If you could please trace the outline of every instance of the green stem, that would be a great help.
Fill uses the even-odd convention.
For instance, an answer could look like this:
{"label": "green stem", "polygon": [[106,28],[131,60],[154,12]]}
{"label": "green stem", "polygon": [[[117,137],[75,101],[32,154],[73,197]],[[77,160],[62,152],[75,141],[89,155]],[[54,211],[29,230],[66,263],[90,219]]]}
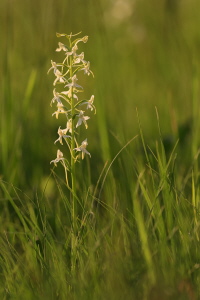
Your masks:
{"label": "green stem", "polygon": [[[74,152],[75,144],[75,132],[74,128],[75,126],[74,121],[75,107],[73,93],[73,88],[72,86],[71,103],[71,108],[72,122],[71,141],[71,194],[72,208],[71,213],[72,231],[71,250],[72,257],[72,261],[71,266],[73,271],[75,268],[76,252],[76,248],[77,228],[77,208],[76,191],[76,187],[75,168],[75,162],[73,152]],[[72,61],[72,56],[70,56],[69,67],[70,74],[70,78],[74,77],[73,76]],[[71,47],[71,40],[70,42],[70,49]]]}

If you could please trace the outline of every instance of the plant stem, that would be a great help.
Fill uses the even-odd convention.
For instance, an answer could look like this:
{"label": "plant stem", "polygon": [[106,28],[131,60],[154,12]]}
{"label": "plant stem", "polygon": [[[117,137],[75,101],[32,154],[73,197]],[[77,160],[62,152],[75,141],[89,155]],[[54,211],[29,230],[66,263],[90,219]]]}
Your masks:
{"label": "plant stem", "polygon": [[[76,244],[77,226],[77,222],[76,224],[77,218],[77,208],[76,189],[75,166],[75,162],[73,153],[75,146],[75,139],[74,120],[74,116],[75,110],[74,105],[73,88],[72,86],[71,101],[71,108],[72,122],[71,141],[71,195],[72,207],[71,214],[72,230],[71,249],[72,258],[71,265],[72,270],[76,269],[75,268],[76,252]],[[73,76],[72,61],[72,56],[70,56],[70,62],[69,60],[70,65],[69,68],[70,74],[70,78],[74,77]],[[71,39],[70,41],[70,49],[71,47]]]}

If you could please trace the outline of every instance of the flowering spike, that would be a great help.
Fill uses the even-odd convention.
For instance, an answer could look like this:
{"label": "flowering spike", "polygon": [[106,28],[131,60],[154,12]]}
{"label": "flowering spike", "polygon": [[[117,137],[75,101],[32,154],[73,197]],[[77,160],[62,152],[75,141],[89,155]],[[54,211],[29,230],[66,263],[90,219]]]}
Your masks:
{"label": "flowering spike", "polygon": [[[58,137],[54,143],[59,142],[63,147],[63,139],[65,140],[71,156],[71,164],[66,165],[67,161],[64,157],[63,153],[58,149],[56,159],[51,161],[56,167],[58,162],[62,163],[65,169],[71,172],[72,184],[71,190],[73,190],[76,157],[73,154],[74,150],[82,153],[82,158],[83,160],[86,154],[92,157],[86,149],[88,145],[87,138],[79,145],[77,139],[79,132],[75,131],[83,124],[86,130],[88,127],[87,121],[91,118],[84,113],[80,106],[85,105],[85,109],[89,111],[94,111],[96,114],[96,109],[94,105],[94,95],[91,96],[89,100],[79,100],[78,94],[83,91],[83,87],[77,83],[78,79],[78,74],[81,72],[87,75],[94,74],[90,69],[90,62],[85,59],[84,52],[78,53],[78,44],[81,42],[86,43],[88,40],[88,35],[81,38],[76,37],[73,41],[73,37],[74,37],[81,33],[73,35],[74,34],[55,33],[58,38],[66,37],[68,41],[67,45],[59,41],[56,51],[64,54],[64,58],[62,62],[58,63],[52,60],[51,61],[51,66],[48,71],[48,73],[52,70],[55,77],[53,84],[53,97],[50,103],[51,107],[55,102],[57,109],[51,116],[55,115],[57,120],[60,113],[66,117],[66,128],[62,129],[59,125],[58,132]],[[62,89],[58,90],[60,85],[62,85]]]}

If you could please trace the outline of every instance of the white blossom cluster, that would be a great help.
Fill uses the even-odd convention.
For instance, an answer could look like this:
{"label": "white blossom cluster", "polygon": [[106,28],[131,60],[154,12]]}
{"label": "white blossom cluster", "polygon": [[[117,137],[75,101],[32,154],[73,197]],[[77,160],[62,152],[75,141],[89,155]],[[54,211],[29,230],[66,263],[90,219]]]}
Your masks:
{"label": "white blossom cluster", "polygon": [[[53,70],[55,77],[53,84],[54,87],[53,92],[53,96],[50,105],[55,104],[56,106],[56,111],[52,114],[57,120],[60,114],[64,114],[66,117],[66,125],[63,129],[59,125],[58,132],[58,137],[55,142],[55,143],[59,142],[62,146],[64,139],[72,156],[76,160],[72,151],[81,152],[83,160],[85,154],[91,156],[86,148],[88,144],[87,138],[79,145],[76,138],[77,134],[76,129],[83,124],[87,130],[88,126],[87,121],[91,118],[85,114],[85,110],[95,111],[93,112],[96,113],[96,109],[93,103],[94,101],[94,95],[91,96],[89,100],[79,100],[78,94],[83,91],[83,87],[77,83],[78,79],[78,73],[82,71],[88,76],[93,73],[90,69],[90,62],[85,60],[83,51],[78,55],[78,44],[81,42],[85,43],[89,40],[87,35],[82,38],[75,38],[72,42],[72,38],[78,35],[57,34],[57,37],[66,37],[68,41],[68,45],[59,42],[56,51],[64,53],[64,59],[62,63],[57,63],[51,60],[51,66],[48,72]],[[56,159],[52,160],[50,163],[57,165],[58,162],[65,160],[62,153],[58,148]],[[55,88],[58,87],[60,91]]]}

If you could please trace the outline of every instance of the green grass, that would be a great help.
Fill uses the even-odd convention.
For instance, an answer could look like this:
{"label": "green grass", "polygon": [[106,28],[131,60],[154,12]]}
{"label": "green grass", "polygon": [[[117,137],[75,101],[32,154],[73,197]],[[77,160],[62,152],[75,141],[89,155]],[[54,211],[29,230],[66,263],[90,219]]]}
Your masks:
{"label": "green grass", "polygon": [[[1,28],[0,67],[0,212],[0,299],[92,299],[138,299],[145,300],[168,299],[192,300],[200,298],[200,262],[199,245],[200,237],[199,166],[200,92],[199,88],[200,60],[199,2],[195,0],[189,1],[125,1],[120,8],[120,1],[89,0],[63,1],[4,1],[0,3]],[[57,148],[53,143],[57,136],[57,122],[51,117],[52,79],[47,74],[51,59],[56,59],[55,46],[57,42],[56,32],[71,33],[80,31],[89,36],[89,40],[82,50],[86,53],[96,78],[87,81],[85,90],[94,93],[97,111],[96,118],[91,118],[87,132],[89,146],[88,150],[92,156],[78,164],[76,171],[78,205],[76,251],[76,268],[71,272],[71,218],[70,213],[72,205],[61,165],[53,169],[49,162],[54,159]]]}

